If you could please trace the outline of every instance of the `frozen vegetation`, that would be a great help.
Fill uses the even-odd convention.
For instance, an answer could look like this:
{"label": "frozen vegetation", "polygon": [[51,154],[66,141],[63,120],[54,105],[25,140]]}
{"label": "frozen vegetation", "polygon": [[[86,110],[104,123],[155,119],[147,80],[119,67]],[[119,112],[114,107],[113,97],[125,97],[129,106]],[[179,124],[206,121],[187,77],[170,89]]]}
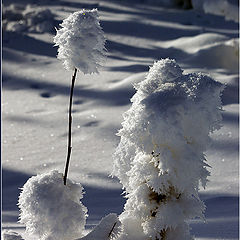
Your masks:
{"label": "frozen vegetation", "polygon": [[[238,7],[234,1],[192,1],[193,9],[186,10],[190,1],[157,1],[151,0],[141,1],[71,1],[45,1],[25,0],[18,4],[5,0],[3,8],[3,39],[2,158],[3,192],[2,219],[2,240],[48,240],[52,239],[103,240],[111,239],[130,240],[151,238],[168,239],[189,239],[204,240],[221,239],[238,240],[238,65],[239,44],[238,33]],[[64,67],[70,70],[79,69],[74,92],[72,133],[73,147],[67,186],[63,185],[63,169],[66,155],[67,129],[67,111],[70,76],[55,56],[64,62]],[[104,61],[104,68],[99,69]],[[116,177],[109,177],[112,172]],[[182,8],[177,7],[181,2]]]}
{"label": "frozen vegetation", "polygon": [[55,46],[59,46],[57,55],[58,59],[62,60],[65,68],[68,70],[74,70],[75,67],[85,74],[90,73],[98,73],[98,69],[101,65],[105,58],[105,38],[99,22],[97,9],[87,10],[83,9],[83,10],[73,13],[60,24],[62,28],[58,30],[56,35],[54,38]]}
{"label": "frozen vegetation", "polygon": [[189,240],[193,239],[190,235],[187,220],[198,217],[204,219],[205,206],[198,196],[199,181],[205,189],[208,173],[205,157],[203,153],[209,144],[209,133],[220,128],[221,118],[221,105],[220,92],[223,88],[220,84],[209,77],[201,74],[182,74],[182,70],[174,60],[164,59],[154,63],[150,69],[146,79],[136,85],[137,92],[132,98],[132,107],[124,115],[123,127],[118,133],[122,138],[115,154],[115,163],[114,174],[118,176],[126,191],[127,201],[120,217],[123,224],[123,235],[119,238],[125,240],[164,239],[168,240],[181,239]]}
{"label": "frozen vegetation", "polygon": [[26,230],[30,235],[34,235],[38,237],[38,239],[45,240],[55,240],[60,239],[64,240],[77,238],[82,236],[86,221],[87,213],[87,208],[79,201],[83,198],[82,190],[82,186],[67,179],[67,187],[63,183],[63,178],[62,174],[55,171],[31,177],[23,187],[22,191],[19,197],[20,219],[20,223],[22,223],[26,226]]}

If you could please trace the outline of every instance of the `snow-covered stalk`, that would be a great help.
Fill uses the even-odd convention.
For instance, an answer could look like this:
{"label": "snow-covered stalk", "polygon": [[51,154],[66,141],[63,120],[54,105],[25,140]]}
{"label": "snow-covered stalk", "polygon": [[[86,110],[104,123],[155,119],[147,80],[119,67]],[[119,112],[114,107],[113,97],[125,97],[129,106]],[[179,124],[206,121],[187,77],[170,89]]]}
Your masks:
{"label": "snow-covered stalk", "polygon": [[72,102],[74,85],[76,77],[77,70],[81,71],[85,74],[98,73],[98,69],[101,65],[105,58],[105,38],[99,22],[97,9],[87,10],[83,9],[83,10],[73,13],[60,24],[62,28],[58,30],[56,35],[54,39],[55,46],[59,46],[57,55],[58,59],[62,60],[65,68],[68,70],[73,70],[74,72],[72,79],[72,82],[70,94],[69,115],[68,142],[67,154],[67,158],[65,167],[64,180],[64,185],[66,185],[66,181],[68,172],[71,153],[72,145],[71,147],[72,115]]}
{"label": "snow-covered stalk", "polygon": [[100,222],[90,233],[83,237],[79,239],[74,239],[77,240],[103,240],[116,239],[120,231],[120,222],[117,215],[112,213],[104,217]]}
{"label": "snow-covered stalk", "polygon": [[[89,73],[98,73],[98,68],[105,56],[104,49],[105,39],[99,23],[97,9],[91,10],[83,10],[72,14],[60,24],[61,28],[54,38],[55,45],[59,46],[58,51],[58,58],[62,60],[66,69],[74,71],[72,78],[70,94],[69,109],[68,115],[69,119],[68,128],[68,143],[67,158],[64,176],[56,170],[32,177],[26,182],[19,197],[20,218],[20,222],[26,225],[26,231],[31,235],[35,236],[41,240],[70,240],[82,238],[85,227],[87,213],[87,209],[80,201],[83,196],[83,189],[81,185],[73,182],[67,178],[68,171],[72,147],[72,112],[73,94],[77,71],[80,70],[85,74]],[[14,234],[4,234],[11,237]],[[62,178],[65,180],[63,185]]]}
{"label": "snow-covered stalk", "polygon": [[72,139],[72,107],[73,93],[75,82],[77,71],[76,67],[72,76],[72,80],[70,93],[69,110],[69,119],[68,138],[67,158],[65,167],[64,176],[64,185],[66,185],[67,177],[69,166],[71,154],[72,144],[71,145]]}
{"label": "snow-covered stalk", "polygon": [[208,76],[199,73],[185,74],[173,59],[161,59],[152,66],[146,78],[134,87],[138,90],[131,100],[133,105],[124,115],[123,128],[118,132],[122,139],[115,153],[114,175],[118,177],[125,188],[127,199],[124,210],[120,217],[124,229],[119,240],[144,240],[148,239],[157,240],[192,240],[188,224],[188,220],[198,217],[204,219],[205,204],[198,197],[199,180],[204,188],[209,174],[204,153],[209,143],[209,133],[220,128],[221,116],[221,101],[220,96],[223,86]]}

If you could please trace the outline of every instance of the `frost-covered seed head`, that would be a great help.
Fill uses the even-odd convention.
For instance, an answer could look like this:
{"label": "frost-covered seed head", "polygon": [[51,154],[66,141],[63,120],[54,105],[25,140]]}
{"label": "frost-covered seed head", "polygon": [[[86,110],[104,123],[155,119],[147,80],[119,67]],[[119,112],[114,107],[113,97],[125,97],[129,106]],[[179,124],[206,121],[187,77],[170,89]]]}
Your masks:
{"label": "frost-covered seed head", "polygon": [[55,170],[47,173],[31,177],[25,184],[20,195],[18,204],[20,209],[20,222],[26,225],[26,231],[30,234],[36,235],[41,240],[64,240],[75,239],[81,237],[85,226],[87,209],[80,201],[83,196],[82,192],[83,188],[80,184],[73,183],[71,180],[67,180],[67,186],[63,184],[63,175]]}
{"label": "frost-covered seed head", "polygon": [[65,19],[63,21],[60,25],[62,28],[58,30],[56,35],[54,39],[55,46],[59,46],[57,58],[63,61],[64,67],[68,70],[72,70],[76,68],[83,72],[85,74],[98,73],[98,69],[104,61],[106,56],[105,49],[105,38],[101,27],[99,22],[99,18],[97,9],[87,10],[83,9],[83,10],[75,12]]}

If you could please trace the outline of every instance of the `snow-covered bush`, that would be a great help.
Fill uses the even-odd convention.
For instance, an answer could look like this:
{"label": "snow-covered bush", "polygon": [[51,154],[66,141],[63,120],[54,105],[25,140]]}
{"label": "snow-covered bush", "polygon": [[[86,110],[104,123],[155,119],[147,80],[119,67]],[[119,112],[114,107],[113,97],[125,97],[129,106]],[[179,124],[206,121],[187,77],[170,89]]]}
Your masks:
{"label": "snow-covered bush", "polygon": [[3,30],[7,31],[16,32],[36,32],[40,33],[47,32],[53,32],[54,30],[54,22],[55,24],[54,15],[50,9],[34,6],[36,5],[29,5],[17,4],[15,3],[8,6],[3,6],[3,10],[2,14],[3,22],[2,27],[3,25]]}
{"label": "snow-covered bush", "polygon": [[83,9],[83,10],[73,13],[60,24],[62,28],[58,30],[56,35],[54,38],[55,46],[59,46],[58,51],[58,59],[62,60],[64,65],[67,70],[72,70],[76,68],[83,72],[84,74],[91,73],[98,73],[98,67],[100,67],[105,58],[105,38],[101,27],[99,22],[97,9],[87,10]]}
{"label": "snow-covered bush", "polygon": [[67,180],[67,186],[63,185],[63,175],[55,170],[49,173],[41,174],[30,178],[25,184],[19,197],[20,218],[20,222],[26,225],[26,230],[28,234],[37,236],[41,240],[69,240],[78,238],[83,236],[83,232],[85,225],[87,213],[87,209],[80,201],[83,196],[83,189],[81,185],[70,180]]}
{"label": "snow-covered bush", "polygon": [[199,73],[185,74],[174,60],[164,59],[157,62],[151,67],[146,79],[135,86],[137,91],[131,100],[133,105],[124,115],[123,127],[118,134],[122,138],[115,154],[115,161],[113,174],[119,178],[126,192],[127,201],[123,212],[120,217],[123,227],[123,231],[119,240],[138,240],[153,239],[170,240],[181,239],[188,240],[192,239],[187,221],[197,217],[204,218],[203,214],[205,207],[198,195],[199,181],[204,188],[209,174],[204,153],[210,141],[209,133],[220,128],[221,116],[221,101],[220,96],[223,86],[208,76]]}

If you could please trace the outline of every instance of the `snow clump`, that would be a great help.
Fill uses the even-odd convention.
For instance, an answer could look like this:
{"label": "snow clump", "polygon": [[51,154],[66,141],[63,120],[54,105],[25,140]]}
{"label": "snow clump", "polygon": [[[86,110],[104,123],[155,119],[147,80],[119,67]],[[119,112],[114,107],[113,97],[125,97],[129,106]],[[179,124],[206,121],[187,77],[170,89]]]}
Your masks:
{"label": "snow clump", "polygon": [[115,159],[113,175],[117,176],[125,189],[127,199],[123,213],[119,216],[124,230],[118,240],[137,240],[152,239],[177,240],[181,239],[188,240],[192,239],[187,221],[197,217],[204,219],[205,204],[198,197],[199,182],[205,188],[209,174],[204,153],[209,145],[210,141],[209,133],[221,127],[221,103],[220,94],[223,89],[223,85],[209,77],[200,73],[183,74],[183,71],[174,60],[163,59],[155,63],[150,69],[146,79],[134,86],[138,90],[131,100],[133,105],[125,114],[121,129],[118,134],[121,139],[114,155]]}
{"label": "snow clump", "polygon": [[2,240],[23,240],[22,236],[16,232],[11,231],[7,230],[3,230],[1,236],[2,234]]}
{"label": "snow clump", "polygon": [[97,9],[87,10],[83,9],[83,10],[75,12],[65,19],[63,21],[60,25],[62,28],[58,30],[56,35],[54,39],[55,46],[59,46],[57,55],[58,59],[62,60],[65,68],[68,70],[72,70],[76,68],[80,70],[85,74],[92,73],[98,73],[98,69],[101,65],[101,64],[105,59],[105,38],[101,27],[99,22],[99,18]]}
{"label": "snow clump", "polygon": [[72,240],[83,236],[83,231],[85,226],[87,214],[87,209],[80,201],[83,196],[83,189],[81,185],[68,180],[66,187],[63,183],[63,175],[55,170],[49,173],[41,174],[30,178],[25,184],[19,197],[20,219],[20,223],[26,224],[26,230],[28,234],[38,236],[40,240]]}
{"label": "snow clump", "polygon": [[20,33],[23,32],[40,33],[49,32],[53,32],[54,30],[54,25],[55,21],[54,16],[50,9],[34,6],[36,5],[26,5],[26,6],[22,4],[12,4],[8,6],[3,6],[2,19],[3,17],[3,30],[5,31],[16,32]]}

